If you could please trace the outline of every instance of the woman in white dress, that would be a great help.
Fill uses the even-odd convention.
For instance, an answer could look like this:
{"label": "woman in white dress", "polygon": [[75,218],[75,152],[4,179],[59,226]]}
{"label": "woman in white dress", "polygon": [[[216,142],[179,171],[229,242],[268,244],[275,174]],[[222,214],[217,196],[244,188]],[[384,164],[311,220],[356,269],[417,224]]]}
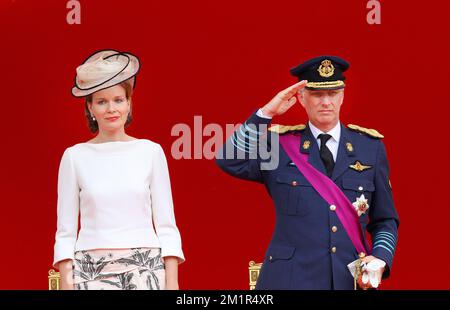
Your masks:
{"label": "woman in white dress", "polygon": [[85,98],[85,110],[89,128],[96,136],[87,142],[74,145],[66,149],[60,163],[58,180],[57,223],[53,266],[59,269],[61,276],[61,289],[178,289],[178,264],[184,261],[180,235],[175,220],[167,162],[161,146],[147,139],[136,139],[126,134],[125,129],[131,122],[132,93],[140,66],[138,58],[134,55],[113,50],[104,50],[93,53],[78,69],[72,93],[76,97]]}

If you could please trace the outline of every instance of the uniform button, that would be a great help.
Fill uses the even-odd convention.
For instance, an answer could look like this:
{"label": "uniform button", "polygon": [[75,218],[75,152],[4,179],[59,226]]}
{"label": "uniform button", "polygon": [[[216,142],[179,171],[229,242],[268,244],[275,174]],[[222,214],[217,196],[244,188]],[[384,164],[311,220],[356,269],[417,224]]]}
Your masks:
{"label": "uniform button", "polygon": [[337,232],[337,230],[338,230],[336,226],[332,226],[331,230],[332,230],[333,233]]}
{"label": "uniform button", "polygon": [[331,250],[332,253],[336,253],[336,249],[337,251],[336,247],[332,247]]}
{"label": "uniform button", "polygon": [[269,261],[272,261],[273,259],[273,257],[271,256],[269,256]]}
{"label": "uniform button", "polygon": [[298,185],[297,181],[292,181],[292,186],[297,186]]}
{"label": "uniform button", "polygon": [[335,205],[331,205],[330,208],[331,211],[335,211],[336,210],[336,206]]}
{"label": "uniform button", "polygon": [[363,187],[361,186],[359,186],[358,189],[359,191],[363,191]]}

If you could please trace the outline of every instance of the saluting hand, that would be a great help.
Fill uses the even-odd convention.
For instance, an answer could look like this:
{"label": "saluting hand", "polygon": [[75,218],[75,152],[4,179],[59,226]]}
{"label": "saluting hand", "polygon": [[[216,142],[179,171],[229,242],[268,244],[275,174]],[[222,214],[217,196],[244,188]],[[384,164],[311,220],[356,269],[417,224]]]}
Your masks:
{"label": "saluting hand", "polygon": [[263,114],[269,117],[272,117],[278,115],[282,115],[294,105],[297,101],[296,95],[300,90],[304,88],[307,82],[306,80],[303,80],[279,92],[270,102],[265,105],[262,109]]}

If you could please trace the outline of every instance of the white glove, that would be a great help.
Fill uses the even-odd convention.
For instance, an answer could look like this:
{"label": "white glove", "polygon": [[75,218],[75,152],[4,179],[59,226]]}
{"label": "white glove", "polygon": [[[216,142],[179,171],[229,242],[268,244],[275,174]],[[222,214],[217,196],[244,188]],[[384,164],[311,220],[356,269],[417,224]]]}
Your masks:
{"label": "white glove", "polygon": [[370,284],[373,288],[377,288],[379,286],[382,276],[382,271],[386,264],[385,262],[379,259],[375,258],[368,263],[362,263],[361,265],[363,273],[362,277],[362,281],[365,285],[366,284],[370,282]]}

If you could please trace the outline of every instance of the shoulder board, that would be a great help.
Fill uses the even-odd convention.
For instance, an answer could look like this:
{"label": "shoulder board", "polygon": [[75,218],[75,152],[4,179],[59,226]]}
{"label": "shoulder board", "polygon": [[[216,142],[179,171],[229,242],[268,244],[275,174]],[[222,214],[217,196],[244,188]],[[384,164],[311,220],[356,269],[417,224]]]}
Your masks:
{"label": "shoulder board", "polygon": [[359,132],[364,133],[374,138],[384,138],[384,136],[374,129],[370,129],[358,126],[359,125],[348,124],[347,127],[352,130]]}
{"label": "shoulder board", "polygon": [[305,129],[307,125],[301,124],[292,126],[281,125],[277,125],[271,126],[268,130],[279,134],[283,134],[290,131],[300,131]]}

